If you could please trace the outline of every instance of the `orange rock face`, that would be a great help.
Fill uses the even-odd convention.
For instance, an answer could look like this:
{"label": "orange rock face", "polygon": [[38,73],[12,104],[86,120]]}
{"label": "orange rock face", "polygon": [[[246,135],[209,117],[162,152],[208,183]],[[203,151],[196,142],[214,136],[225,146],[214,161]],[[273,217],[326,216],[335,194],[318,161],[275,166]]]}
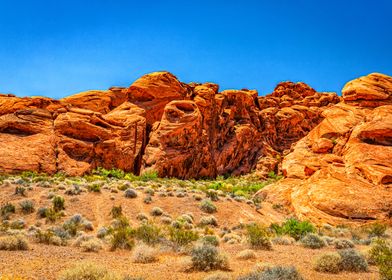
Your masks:
{"label": "orange rock face", "polygon": [[[325,110],[322,114],[324,118],[309,134],[295,144],[291,152],[283,159],[282,168],[286,178],[277,183],[262,190],[258,195],[272,202],[288,206],[299,218],[308,219],[320,224],[325,223],[335,224],[351,222],[364,222],[376,220],[387,220],[392,218],[392,197],[391,193],[392,179],[392,105],[376,106],[388,103],[392,95],[391,77],[379,74],[373,74],[350,82],[343,89],[344,102],[338,104]],[[374,82],[380,80],[380,85]]]}
{"label": "orange rock face", "polygon": [[128,88],[114,88],[104,91],[97,90],[84,92],[67,97],[58,101],[47,98],[19,98],[9,95],[0,95],[0,151],[2,155],[0,162],[0,172],[15,172],[30,170],[49,173],[62,172],[72,175],[81,175],[99,166],[106,168],[117,168],[136,173],[152,170],[156,171],[162,176],[185,178],[213,177],[226,174],[240,175],[257,169],[261,176],[271,171],[278,172],[281,155],[287,151],[293,143],[300,139],[322,120],[321,113],[330,106],[340,101],[336,94],[318,92],[303,83],[281,82],[272,94],[260,98],[255,90],[228,90],[219,92],[217,84],[186,84],[179,82],[175,76],[167,72],[156,72],[141,77]]}

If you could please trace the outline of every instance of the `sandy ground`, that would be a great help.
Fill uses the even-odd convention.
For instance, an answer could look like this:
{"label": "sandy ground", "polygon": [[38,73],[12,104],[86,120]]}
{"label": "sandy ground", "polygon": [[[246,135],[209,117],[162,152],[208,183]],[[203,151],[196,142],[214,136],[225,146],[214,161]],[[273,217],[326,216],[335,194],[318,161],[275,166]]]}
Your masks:
{"label": "sandy ground", "polygon": [[[26,251],[18,251],[12,252],[0,251],[0,275],[16,275],[26,277],[26,279],[55,279],[65,269],[82,260],[91,261],[121,274],[128,274],[134,276],[141,276],[147,279],[202,279],[209,273],[201,272],[184,272],[184,261],[188,257],[171,252],[160,254],[158,262],[150,264],[134,264],[131,259],[131,252],[118,250],[113,252],[106,249],[97,253],[86,253],[77,248],[70,245],[66,247],[61,247],[38,244],[30,240],[30,249]],[[66,216],[56,224],[61,223],[76,213],[80,213],[92,222],[96,231],[100,226],[109,225],[111,220],[110,211],[113,206],[121,205],[124,213],[130,220],[133,225],[140,224],[136,219],[137,214],[141,212],[149,214],[153,207],[159,207],[174,217],[189,212],[194,213],[196,224],[202,216],[210,215],[202,212],[199,208],[200,202],[193,199],[191,192],[185,197],[161,197],[154,195],[152,204],[146,204],[142,202],[146,194],[138,190],[139,196],[134,199],[128,199],[124,197],[123,192],[112,193],[104,188],[101,193],[85,193],[75,196],[64,195],[64,190],[58,190],[58,194],[65,197]],[[275,245],[273,251],[257,251],[257,260],[237,260],[235,257],[238,252],[247,248],[245,244],[221,244],[220,249],[228,255],[232,271],[228,272],[234,279],[238,276],[250,272],[256,263],[268,263],[274,265],[294,265],[306,279],[328,280],[333,279],[356,280],[379,279],[376,267],[372,266],[368,273],[355,273],[325,274],[315,272],[312,268],[312,264],[316,256],[326,251],[334,251],[333,247],[317,250],[306,249],[298,245],[282,246]],[[213,215],[218,219],[219,228],[236,226],[240,223],[255,222],[268,225],[272,222],[281,222],[287,217],[278,211],[274,210],[271,205],[265,203],[260,211],[244,202],[229,201],[224,198],[215,203],[219,211]],[[15,186],[0,187],[0,204],[11,202],[17,206],[17,213],[12,215],[11,219],[23,218],[29,227],[37,222],[37,217],[36,213],[25,215],[20,212],[18,205],[20,201],[28,199],[35,201],[35,209],[44,206],[51,206],[51,201],[47,196],[51,189],[36,187],[28,191],[26,198],[14,194]],[[43,228],[53,225],[45,224],[45,220],[40,220]],[[160,218],[152,218],[158,222]],[[214,229],[217,234],[219,229]]]}
{"label": "sandy ground", "polygon": [[[74,247],[62,247],[32,244],[30,251],[24,251],[10,252],[0,251],[0,271],[4,274],[23,276],[29,279],[56,279],[61,271],[71,266],[79,261],[90,261],[122,274],[145,277],[145,279],[202,279],[211,272],[185,272],[184,270],[186,257],[173,253],[167,253],[160,255],[158,262],[150,264],[137,264],[132,262],[131,257],[131,252],[127,251],[102,251],[98,253],[85,253]],[[241,250],[246,249],[246,245],[225,245],[220,248],[229,256],[231,272],[226,272],[233,277],[245,274],[251,270],[257,262],[262,263],[268,263],[276,265],[294,265],[306,279],[329,280],[327,279],[362,280],[379,279],[376,267],[371,266],[369,272],[365,273],[344,273],[334,274],[318,273],[312,269],[313,260],[318,255],[328,251],[335,251],[331,248],[316,250],[305,249],[298,245],[282,246],[274,246],[273,251],[257,251],[257,260],[239,260],[234,257]]]}

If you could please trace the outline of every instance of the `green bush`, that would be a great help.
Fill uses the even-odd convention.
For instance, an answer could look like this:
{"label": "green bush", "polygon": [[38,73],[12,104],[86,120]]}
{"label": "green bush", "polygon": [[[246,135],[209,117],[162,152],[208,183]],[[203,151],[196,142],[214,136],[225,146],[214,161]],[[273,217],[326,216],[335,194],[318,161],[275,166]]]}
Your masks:
{"label": "green bush", "polygon": [[15,189],[15,194],[17,195],[26,196],[26,188],[22,186],[17,186]]}
{"label": "green bush", "polygon": [[160,238],[162,237],[161,233],[161,229],[157,226],[151,223],[144,223],[138,227],[135,231],[135,237],[140,240],[149,245],[154,245],[158,243]]}
{"label": "green bush", "polygon": [[328,273],[338,273],[342,268],[341,266],[342,260],[341,256],[337,253],[325,253],[317,258],[314,265],[314,269],[319,272]]}
{"label": "green bush", "polygon": [[134,241],[133,239],[134,235],[134,231],[130,226],[129,222],[127,218],[123,216],[121,216],[115,221],[117,222],[115,226],[109,229],[109,233],[111,236],[111,249],[114,250],[118,248],[123,249],[131,249],[134,245]]}
{"label": "green bush", "polygon": [[89,192],[101,192],[101,185],[97,183],[92,183],[94,184],[89,184],[87,188]]}
{"label": "green bush", "polygon": [[219,240],[217,236],[215,235],[206,235],[201,238],[202,243],[207,244],[214,246],[218,246],[219,244]]}
{"label": "green bush", "polygon": [[306,236],[301,239],[301,244],[306,248],[314,249],[318,249],[322,248],[326,246],[326,242],[318,235],[313,233],[308,233]]}
{"label": "green bush", "polygon": [[7,216],[12,213],[15,213],[16,211],[16,209],[14,205],[10,203],[8,203],[1,207],[0,213],[1,211],[1,216],[3,217]]}
{"label": "green bush", "polygon": [[204,244],[194,247],[191,253],[192,265],[193,269],[202,271],[206,271],[218,269],[227,270],[228,266],[227,258],[219,253],[218,249],[215,246]]}
{"label": "green bush", "polygon": [[375,223],[371,225],[367,228],[367,231],[369,235],[369,237],[382,237],[384,236],[387,229],[387,225],[379,223]]}
{"label": "green bush", "polygon": [[28,214],[34,212],[34,205],[33,201],[29,200],[25,200],[21,202],[19,203],[21,204],[19,204],[23,213],[26,214]]}
{"label": "green bush", "polygon": [[189,244],[194,241],[196,241],[199,237],[198,233],[195,231],[191,229],[185,229],[182,227],[177,228],[175,227],[170,227],[169,230],[169,234],[170,240],[179,246],[184,246]]}
{"label": "green bush", "polygon": [[385,239],[381,239],[379,238],[374,241],[370,250],[369,253],[370,258],[374,260],[377,265],[379,269],[380,277],[381,280],[392,280],[392,246]]}
{"label": "green bush", "polygon": [[360,253],[354,249],[346,249],[342,250],[339,250],[338,252],[342,259],[341,264],[341,269],[346,271],[355,272],[359,272],[368,271],[368,264],[364,256]]}
{"label": "green bush", "polygon": [[122,216],[122,207],[121,205],[119,206],[113,206],[111,210],[110,215],[113,216],[111,217],[115,219],[121,216]]}
{"label": "green bush", "polygon": [[155,171],[146,171],[144,172],[139,176],[140,180],[144,181],[148,181],[155,180],[158,178],[158,173]]}
{"label": "green bush", "polygon": [[269,235],[266,229],[256,224],[251,224],[246,227],[247,232],[246,233],[248,241],[251,247],[256,249],[260,249],[271,250],[272,248],[272,244],[270,240]]}
{"label": "green bush", "polygon": [[210,199],[204,199],[200,204],[200,208],[203,212],[210,213],[215,213],[217,210],[216,206],[214,205]]}
{"label": "green bush", "polygon": [[291,218],[287,220],[281,225],[275,224],[273,224],[270,226],[273,231],[278,235],[285,235],[283,234],[289,235],[295,239],[295,240],[299,240],[304,237],[307,233],[312,233],[316,232],[316,229],[310,222],[306,221],[302,221],[302,222],[294,218]]}
{"label": "green bush", "polygon": [[54,211],[58,212],[65,209],[65,202],[63,197],[61,196],[56,196],[58,195],[54,196],[52,200],[53,208]]}
{"label": "green bush", "polygon": [[98,167],[98,168],[92,171],[92,174],[100,176],[106,178],[110,178],[123,179],[125,176],[126,175],[124,171],[120,169],[115,169],[115,168],[108,170],[101,167]]}

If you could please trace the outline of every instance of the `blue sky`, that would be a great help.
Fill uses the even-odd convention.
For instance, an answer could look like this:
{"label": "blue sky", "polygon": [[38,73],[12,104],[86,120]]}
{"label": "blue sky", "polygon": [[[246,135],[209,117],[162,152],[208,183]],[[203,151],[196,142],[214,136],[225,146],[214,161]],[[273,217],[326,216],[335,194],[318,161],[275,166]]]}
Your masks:
{"label": "blue sky", "polygon": [[89,89],[105,89],[111,86],[128,86],[141,75],[152,71],[165,70],[172,72],[182,81],[217,82],[222,89],[235,88],[248,88],[257,89],[261,95],[271,92],[278,82],[288,80],[305,82],[320,91],[339,91],[347,81],[370,72],[381,72],[392,76],[392,1],[386,0],[343,0],[313,1],[309,0],[231,1],[167,1],[80,0],[54,1],[34,0],[28,1],[0,0],[0,92],[16,94],[20,96],[40,95],[58,98]]}

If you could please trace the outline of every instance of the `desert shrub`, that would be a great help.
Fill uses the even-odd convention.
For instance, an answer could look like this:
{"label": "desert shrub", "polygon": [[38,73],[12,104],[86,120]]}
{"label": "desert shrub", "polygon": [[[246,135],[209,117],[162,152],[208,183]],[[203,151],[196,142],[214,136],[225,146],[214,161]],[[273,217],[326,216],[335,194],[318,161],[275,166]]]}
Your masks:
{"label": "desert shrub", "polygon": [[20,235],[16,236],[6,236],[0,237],[0,250],[14,251],[21,250],[28,250],[28,243],[26,239],[22,236],[18,236]]}
{"label": "desert shrub", "polygon": [[153,216],[161,216],[163,214],[163,210],[162,209],[158,207],[154,207],[153,209],[152,207],[151,214]]}
{"label": "desert shrub", "polygon": [[40,207],[39,209],[38,207],[37,214],[38,218],[46,218],[46,214],[48,209],[47,207]]}
{"label": "desert shrub", "polygon": [[384,236],[387,229],[387,225],[379,223],[375,223],[371,225],[367,228],[367,232],[369,235],[369,237],[382,237]]}
{"label": "desert shrub", "polygon": [[91,192],[101,192],[101,184],[97,183],[91,183],[93,184],[89,184],[87,187],[88,191]]}
{"label": "desert shrub", "polygon": [[146,171],[144,172],[139,176],[140,180],[145,181],[149,181],[154,180],[158,178],[158,173],[155,171]]}
{"label": "desert shrub", "polygon": [[138,213],[136,217],[137,220],[142,221],[148,221],[148,219],[149,219],[147,214],[143,213]]}
{"label": "desert shrub", "polygon": [[127,198],[135,198],[137,197],[137,193],[136,190],[129,188],[124,191],[124,196]]}
{"label": "desert shrub", "polygon": [[214,246],[204,244],[198,245],[192,249],[191,256],[193,269],[197,270],[206,271],[218,269],[222,269],[223,270],[228,269],[228,262],[226,257],[219,253],[219,250]]}
{"label": "desert shrub", "polygon": [[314,264],[314,269],[319,272],[330,273],[337,273],[342,270],[341,269],[341,264],[342,260],[341,256],[337,253],[325,253],[317,258]]}
{"label": "desert shrub", "polygon": [[90,239],[82,242],[81,242],[80,246],[84,252],[97,252],[101,250],[102,248],[102,243],[99,239],[93,238]]}
{"label": "desert shrub", "polygon": [[52,223],[59,219],[63,214],[60,212],[55,211],[53,208],[46,208],[45,215],[47,223],[48,222],[52,222]]}
{"label": "desert shrub", "polygon": [[371,248],[369,252],[369,257],[378,265],[381,280],[391,280],[392,278],[392,246],[385,240],[380,238],[375,240],[374,241]]}
{"label": "desert shrub", "polygon": [[152,202],[152,196],[151,195],[147,195],[143,200],[143,202],[147,204],[151,204]]}
{"label": "desert shrub", "polygon": [[319,249],[325,247],[326,245],[325,241],[318,235],[317,234],[309,233],[301,239],[301,244],[306,248],[315,249]]}
{"label": "desert shrub", "polygon": [[201,240],[202,243],[207,244],[214,246],[219,246],[219,240],[217,236],[215,235],[206,235],[202,237]]}
{"label": "desert shrub", "polygon": [[288,267],[282,266],[276,266],[274,267],[267,267],[262,271],[253,272],[253,273],[237,278],[237,280],[302,280],[304,279],[294,266],[289,266]]}
{"label": "desert shrub", "polygon": [[167,225],[172,223],[172,218],[166,216],[162,216],[164,217],[161,217],[160,221],[162,222],[160,223],[166,224],[167,224]]}
{"label": "desert shrub", "polygon": [[134,234],[134,231],[130,226],[129,222],[127,218],[123,216],[121,216],[116,220],[117,222],[115,226],[109,229],[109,233],[111,236],[111,249],[114,250],[118,248],[123,249],[130,249],[134,246],[134,242],[133,238]]}
{"label": "desert shrub", "polygon": [[215,213],[217,210],[216,206],[214,205],[210,199],[204,199],[200,204],[200,208],[203,212],[210,213]]}
{"label": "desert shrub", "polygon": [[34,212],[34,202],[30,200],[23,200],[25,201],[21,201],[19,205],[20,205],[21,209],[24,214],[28,214]]}
{"label": "desert shrub", "polygon": [[122,216],[122,207],[121,205],[119,206],[113,206],[110,212],[110,215],[113,216],[111,217],[115,219],[121,216]]}
{"label": "desert shrub", "polygon": [[206,191],[206,195],[210,200],[214,201],[218,201],[219,199],[218,194],[216,190],[215,190],[210,189]]}
{"label": "desert shrub", "polygon": [[13,221],[12,221],[10,225],[10,228],[13,229],[22,229],[26,226],[26,222],[22,219],[18,219]]}
{"label": "desert shrub", "polygon": [[170,227],[169,230],[169,234],[170,240],[179,246],[184,246],[189,244],[194,241],[196,241],[199,237],[198,233],[195,231],[191,229],[186,229],[180,226],[179,228],[174,227]]}
{"label": "desert shrub", "polygon": [[15,189],[15,194],[17,195],[26,196],[26,188],[23,186],[17,186]]}
{"label": "desert shrub", "polygon": [[116,169],[114,168],[109,170],[101,167],[98,167],[98,168],[92,171],[92,174],[100,176],[106,178],[110,178],[123,179],[125,176],[126,175],[124,171],[120,169]]}
{"label": "desert shrub", "polygon": [[270,226],[273,231],[278,235],[282,235],[286,234],[291,236],[292,237],[296,240],[300,240],[302,238],[308,233],[313,233],[317,230],[316,229],[311,223],[306,221],[302,221],[302,222],[294,218],[287,219],[282,225],[274,224]]}
{"label": "desert shrub", "polygon": [[63,197],[59,196],[54,196],[52,200],[53,208],[53,210],[57,212],[65,209],[65,202]]}
{"label": "desert shrub", "polygon": [[156,249],[152,247],[148,246],[144,244],[139,244],[141,245],[137,245],[134,249],[132,255],[133,262],[138,263],[151,263],[157,261],[157,255],[158,253]]}
{"label": "desert shrub", "polygon": [[137,228],[136,227],[135,233],[135,237],[140,240],[149,245],[153,245],[158,243],[162,235],[161,234],[161,229],[157,226],[151,223],[144,223]]}
{"label": "desert shrub", "polygon": [[367,271],[368,269],[368,265],[366,260],[364,256],[356,250],[354,249],[346,249],[342,250],[337,251],[341,257],[342,261],[341,262],[341,269],[346,271],[357,272]]}
{"label": "desert shrub", "polygon": [[14,205],[12,203],[8,203],[4,205],[3,205],[0,210],[2,218],[3,217],[5,217],[12,213],[15,213],[16,209]]}
{"label": "desert shrub", "polygon": [[276,237],[272,239],[272,243],[278,245],[291,245],[295,243],[295,239],[291,237],[283,236],[280,236]]}
{"label": "desert shrub", "polygon": [[248,241],[248,242],[252,248],[259,249],[271,250],[272,248],[272,244],[270,240],[269,235],[266,229],[256,224],[251,224],[246,227],[246,233]]}
{"label": "desert shrub", "polygon": [[97,237],[99,238],[103,238],[108,235],[109,231],[110,230],[106,227],[100,227],[97,231]]}
{"label": "desert shrub", "polygon": [[334,247],[337,249],[345,249],[352,248],[354,247],[354,243],[350,240],[346,239],[335,239],[333,242]]}
{"label": "desert shrub", "polygon": [[201,217],[200,221],[199,222],[199,226],[218,226],[218,224],[217,220],[214,216],[210,215],[212,216],[205,216]]}
{"label": "desert shrub", "polygon": [[69,236],[62,236],[62,239],[60,236],[56,235],[54,231],[52,230],[45,230],[47,231],[41,230],[40,229],[35,232],[34,236],[37,243],[41,243],[49,245],[54,245],[58,246],[67,244],[66,243],[65,237],[66,238]]}
{"label": "desert shrub", "polygon": [[247,260],[251,259],[255,259],[256,258],[256,254],[253,250],[247,249],[245,250],[243,250],[239,252],[236,256],[237,259]]}
{"label": "desert shrub", "polygon": [[100,265],[96,265],[92,263],[82,262],[64,271],[59,278],[61,280],[120,280],[120,277],[110,272],[104,268]]}

